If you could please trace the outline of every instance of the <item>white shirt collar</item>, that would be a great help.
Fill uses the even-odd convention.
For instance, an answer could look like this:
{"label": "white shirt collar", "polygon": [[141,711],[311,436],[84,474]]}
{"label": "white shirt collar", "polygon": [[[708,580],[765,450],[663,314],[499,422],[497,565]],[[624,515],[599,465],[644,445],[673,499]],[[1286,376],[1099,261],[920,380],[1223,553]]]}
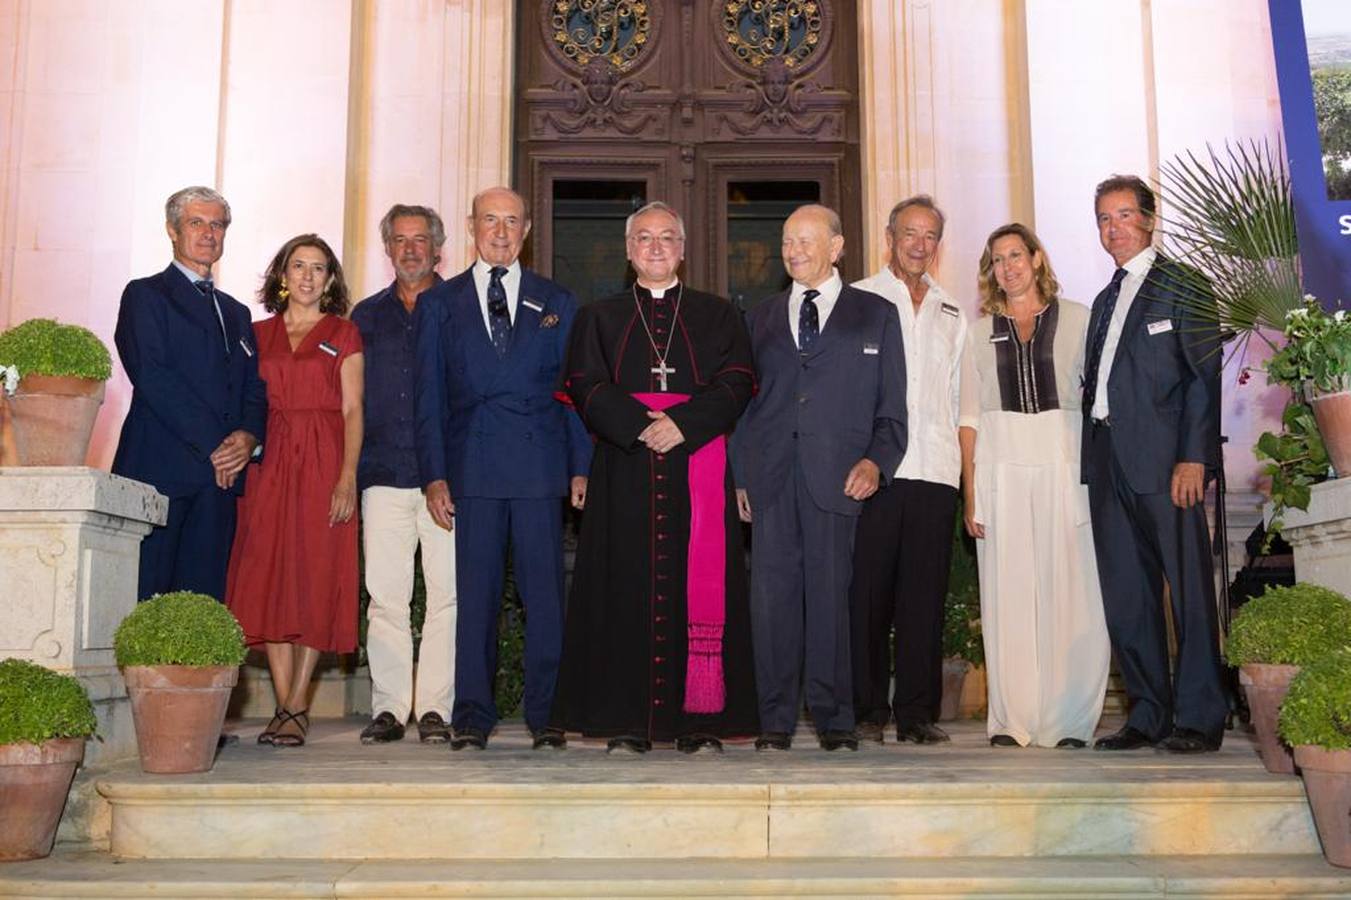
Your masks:
{"label": "white shirt collar", "polygon": [[[842,280],[837,268],[832,267],[832,272],[829,278],[815,288],[820,293],[816,302],[833,302],[838,296],[843,286]],[[789,300],[800,301],[808,287],[794,280]]]}
{"label": "white shirt collar", "polygon": [[[477,258],[474,267],[476,275],[480,275],[485,283],[491,278],[491,270],[494,266],[481,258]],[[508,270],[503,280],[519,276],[521,269],[519,259],[513,261],[510,265],[505,267]]]}
{"label": "white shirt collar", "polygon": [[663,297],[667,291],[673,290],[679,283],[679,278],[674,278],[671,282],[662,287],[656,288],[647,288],[641,285],[637,285],[640,289],[648,291],[654,299],[659,299]]}
{"label": "white shirt collar", "polygon": [[1156,262],[1157,252],[1153,246],[1149,246],[1121,266],[1130,276],[1143,277]]}

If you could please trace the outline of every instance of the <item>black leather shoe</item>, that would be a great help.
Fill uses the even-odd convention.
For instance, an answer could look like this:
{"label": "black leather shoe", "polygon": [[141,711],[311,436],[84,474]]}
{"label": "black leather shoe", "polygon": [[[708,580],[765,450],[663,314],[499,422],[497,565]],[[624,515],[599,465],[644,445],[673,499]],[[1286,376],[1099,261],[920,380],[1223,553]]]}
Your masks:
{"label": "black leather shoe", "polygon": [[760,751],[788,751],[791,746],[791,736],[785,733],[769,732],[760,735],[755,742],[755,750]]}
{"label": "black leather shoe", "polygon": [[1015,748],[1020,746],[1017,740],[1011,736],[1006,734],[997,734],[990,737],[989,742],[992,747]]}
{"label": "black leather shoe", "polygon": [[[429,711],[421,716],[417,722],[417,729],[420,743],[439,744],[448,742],[451,738],[451,730],[449,725],[440,714],[434,711]],[[403,730],[400,726],[399,736],[403,735]]]}
{"label": "black leather shoe", "polygon": [[1199,731],[1193,729],[1178,727],[1167,737],[1158,742],[1157,748],[1164,751],[1184,754],[1193,753],[1214,752],[1219,750],[1221,743],[1221,737],[1212,738]]}
{"label": "black leather shoe", "polygon": [[1131,750],[1154,745],[1152,741],[1144,734],[1131,726],[1127,725],[1117,731],[1097,739],[1094,745],[1094,750],[1113,751]]}
{"label": "black leather shoe", "polygon": [[633,736],[619,736],[609,740],[607,744],[607,754],[611,755],[622,754],[629,754],[640,755],[651,751],[651,742],[647,740]]}
{"label": "black leather shoe", "polygon": [[845,750],[857,751],[859,746],[858,738],[853,731],[826,731],[819,736],[819,743],[822,750],[829,751]]}
{"label": "black leather shoe", "polygon": [[708,753],[719,754],[723,752],[723,746],[720,740],[712,735],[701,734],[690,735],[677,737],[675,741],[675,749],[686,754]]}
{"label": "black leather shoe", "polygon": [[857,725],[857,735],[861,743],[864,742],[880,744],[884,744],[884,737],[885,725],[874,722],[864,722]]}
{"label": "black leather shoe", "polygon": [[897,724],[897,739],[901,742],[910,741],[919,744],[927,744],[949,742],[950,738],[946,732],[934,724],[920,722],[903,725]]}
{"label": "black leather shoe", "polygon": [[532,749],[537,751],[546,750],[562,750],[566,748],[567,744],[565,733],[558,729],[546,728],[532,733]]}
{"label": "black leather shoe", "polygon": [[403,723],[397,721],[393,714],[387,711],[382,711],[360,732],[360,742],[365,745],[398,741],[403,739],[405,732],[405,727]]}
{"label": "black leather shoe", "polygon": [[1059,749],[1082,749],[1086,747],[1086,741],[1071,737],[1066,737],[1059,740],[1055,746]]}
{"label": "black leather shoe", "polygon": [[467,727],[455,731],[450,743],[451,751],[458,751],[466,749],[483,750],[487,748],[488,736],[483,730],[471,727]]}

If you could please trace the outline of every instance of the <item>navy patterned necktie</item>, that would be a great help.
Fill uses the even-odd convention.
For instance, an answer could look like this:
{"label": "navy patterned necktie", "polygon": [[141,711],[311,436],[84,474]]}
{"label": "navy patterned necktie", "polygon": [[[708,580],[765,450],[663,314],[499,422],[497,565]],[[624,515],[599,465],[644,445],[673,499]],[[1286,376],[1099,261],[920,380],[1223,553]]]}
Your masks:
{"label": "navy patterned necktie", "polygon": [[487,291],[490,331],[492,343],[499,357],[504,357],[507,351],[511,328],[506,292],[502,280],[508,271],[505,267],[495,266],[490,269],[490,280]]}
{"label": "navy patterned necktie", "polygon": [[1117,268],[1111,281],[1105,289],[1101,298],[1101,311],[1087,352],[1084,376],[1083,408],[1090,411],[1095,400],[1099,369],[1106,337],[1120,293],[1121,285],[1128,273],[1124,268]]}
{"label": "navy patterned necktie", "polygon": [[194,287],[204,296],[211,300],[220,325],[225,354],[230,356],[230,347],[218,299],[214,290],[213,282],[209,278],[193,282]]}
{"label": "navy patterned necktie", "polygon": [[799,317],[798,335],[800,353],[805,354],[809,352],[819,336],[819,311],[814,299],[821,293],[814,289],[809,289],[804,292]]}

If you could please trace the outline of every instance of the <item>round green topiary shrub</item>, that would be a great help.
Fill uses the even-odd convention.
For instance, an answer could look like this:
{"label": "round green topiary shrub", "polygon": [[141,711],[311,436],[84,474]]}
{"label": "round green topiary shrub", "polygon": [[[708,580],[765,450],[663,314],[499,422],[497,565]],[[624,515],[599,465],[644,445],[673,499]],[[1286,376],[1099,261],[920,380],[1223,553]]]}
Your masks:
{"label": "round green topiary shrub", "polygon": [[102,341],[91,331],[80,326],[62,324],[52,319],[32,319],[0,333],[0,369],[13,365],[22,377],[30,374],[81,377],[104,381],[111,377],[112,367],[110,353]]}
{"label": "round green topiary shrub", "polygon": [[82,738],[93,734],[97,727],[93,706],[83,685],[73,676],[60,674],[30,662],[16,659],[0,660],[0,745],[22,743],[38,744],[53,738]]}
{"label": "round green topiary shrub", "polygon": [[114,639],[116,660],[119,666],[185,665],[194,666],[242,665],[246,653],[243,630],[228,608],[206,595],[181,591],[156,595],[141,603],[118,626]]}
{"label": "round green topiary shrub", "polygon": [[1235,615],[1225,647],[1225,656],[1230,664],[1236,666],[1251,663],[1306,665],[1342,647],[1351,645],[1351,602],[1344,595],[1320,586],[1301,583],[1285,587],[1269,587],[1264,594],[1249,601]]}
{"label": "round green topiary shrub", "polygon": [[1305,665],[1292,681],[1279,715],[1279,730],[1283,739],[1292,746],[1313,745],[1326,750],[1351,750],[1351,649],[1342,649]]}

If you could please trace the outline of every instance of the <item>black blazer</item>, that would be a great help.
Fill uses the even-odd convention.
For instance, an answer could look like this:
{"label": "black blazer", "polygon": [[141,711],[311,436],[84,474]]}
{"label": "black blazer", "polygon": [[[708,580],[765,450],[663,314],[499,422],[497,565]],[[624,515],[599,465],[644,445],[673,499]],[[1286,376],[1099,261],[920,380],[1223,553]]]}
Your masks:
{"label": "black blazer", "polygon": [[747,316],[759,388],[738,424],[732,440],[732,459],[737,486],[748,491],[752,511],[771,506],[791,481],[794,467],[800,459],[810,494],[819,508],[842,515],[859,516],[863,504],[844,495],[844,484],[850,468],[865,456],[879,466],[883,486],[888,483],[899,465],[907,444],[905,361],[898,315],[894,306],[882,297],[845,285],[811,352],[802,358],[791,334],[788,319],[788,291],[762,302]]}
{"label": "black blazer", "polygon": [[[1194,307],[1210,290],[1201,274],[1159,254],[1128,312],[1107,384],[1113,450],[1131,488],[1138,494],[1168,492],[1174,465],[1179,462],[1202,462],[1213,472],[1219,465],[1221,347],[1217,324],[1198,319]],[[1092,432],[1086,420],[1081,455],[1082,483],[1107,475],[1094,470],[1094,459],[1088,448]],[[1102,313],[1105,289],[1094,301],[1087,334],[1090,343]],[[1083,414],[1090,417],[1093,398],[1085,398]]]}

